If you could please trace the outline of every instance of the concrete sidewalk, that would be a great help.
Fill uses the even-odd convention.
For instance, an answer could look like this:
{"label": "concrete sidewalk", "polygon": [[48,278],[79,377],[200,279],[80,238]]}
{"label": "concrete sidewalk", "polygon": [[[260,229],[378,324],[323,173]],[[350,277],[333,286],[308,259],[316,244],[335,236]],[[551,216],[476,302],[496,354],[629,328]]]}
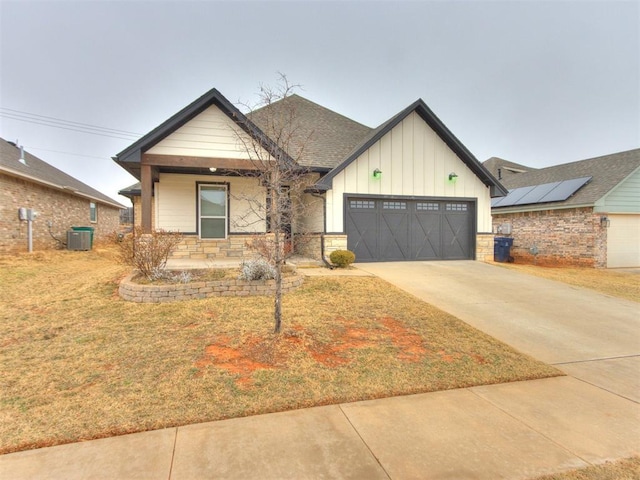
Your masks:
{"label": "concrete sidewalk", "polygon": [[640,336],[637,304],[475,262],[406,262],[402,264],[365,264],[358,267],[381,277],[531,355],[557,365],[571,376],[477,387],[298,410],[180,427],[28,451],[0,456],[0,479],[158,479],[320,479],[525,479],[640,454]]}
{"label": "concrete sidewalk", "polygon": [[523,479],[639,454],[640,418],[638,404],[571,377],[555,378],[470,388],[322,407],[200,424],[28,451],[0,456],[0,479],[169,479],[173,480],[211,478],[240,479],[411,479],[434,478],[471,479]]}

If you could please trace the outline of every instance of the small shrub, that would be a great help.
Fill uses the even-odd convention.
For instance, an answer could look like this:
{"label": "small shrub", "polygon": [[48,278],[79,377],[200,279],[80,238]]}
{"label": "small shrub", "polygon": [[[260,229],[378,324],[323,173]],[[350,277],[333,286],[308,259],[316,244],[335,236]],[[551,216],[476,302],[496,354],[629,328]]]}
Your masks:
{"label": "small shrub", "polygon": [[[254,235],[250,240],[245,242],[245,247],[256,252],[261,257],[265,259],[269,262],[274,263],[276,256],[276,249],[274,237],[267,235]],[[289,258],[293,253],[293,242],[283,237],[280,240],[280,258]]]}
{"label": "small shrub", "polygon": [[346,268],[350,266],[355,260],[355,254],[348,250],[335,250],[330,255],[330,261],[334,264],[340,268]]}
{"label": "small shrub", "polygon": [[142,234],[137,230],[133,230],[131,234],[125,235],[118,244],[119,248],[119,257],[120,261],[137,269],[143,276],[149,280],[157,280],[163,278],[166,265],[169,256],[182,239],[182,235],[178,233],[168,232],[160,230],[147,234]]}
{"label": "small shrub", "polygon": [[193,276],[191,272],[187,271],[180,271],[182,272],[174,273],[172,276],[172,280],[177,283],[179,283],[186,284],[191,282],[193,278]]}
{"label": "small shrub", "polygon": [[242,263],[239,278],[241,280],[249,281],[256,280],[269,280],[275,278],[276,273],[275,268],[270,263],[260,257],[259,259],[252,260]]}

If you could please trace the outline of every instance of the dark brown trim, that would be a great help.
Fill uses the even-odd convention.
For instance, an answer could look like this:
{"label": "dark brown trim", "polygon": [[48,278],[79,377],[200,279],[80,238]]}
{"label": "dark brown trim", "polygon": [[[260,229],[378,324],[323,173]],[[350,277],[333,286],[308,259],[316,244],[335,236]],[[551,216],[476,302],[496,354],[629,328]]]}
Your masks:
{"label": "dark brown trim", "polygon": [[141,165],[141,225],[143,233],[150,233],[152,229],[152,190],[153,186],[152,169],[151,165]]}

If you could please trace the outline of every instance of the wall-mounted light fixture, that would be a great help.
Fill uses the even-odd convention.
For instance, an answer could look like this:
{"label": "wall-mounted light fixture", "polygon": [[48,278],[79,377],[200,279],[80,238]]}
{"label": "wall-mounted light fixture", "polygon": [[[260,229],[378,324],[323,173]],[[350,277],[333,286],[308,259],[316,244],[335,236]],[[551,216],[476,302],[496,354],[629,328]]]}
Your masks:
{"label": "wall-mounted light fixture", "polygon": [[610,225],[610,219],[605,215],[604,215],[600,217],[600,223],[601,227],[606,228],[608,228]]}
{"label": "wall-mounted light fixture", "polygon": [[213,173],[217,171],[217,168],[215,167],[211,167],[210,166],[209,171]]}
{"label": "wall-mounted light fixture", "polygon": [[455,172],[451,172],[448,176],[449,181],[451,181],[455,182],[458,176]]}
{"label": "wall-mounted light fixture", "polygon": [[376,168],[373,172],[373,178],[378,179],[380,178],[382,173],[380,169],[378,168]]}

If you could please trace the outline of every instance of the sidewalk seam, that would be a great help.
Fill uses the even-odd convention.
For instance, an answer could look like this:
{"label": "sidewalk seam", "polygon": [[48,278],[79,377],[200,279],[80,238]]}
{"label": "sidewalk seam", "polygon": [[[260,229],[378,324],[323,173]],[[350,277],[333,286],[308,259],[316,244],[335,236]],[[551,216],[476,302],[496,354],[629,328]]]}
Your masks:
{"label": "sidewalk seam", "polygon": [[574,452],[564,445],[561,444],[538,430],[513,414],[472,390],[476,387],[468,387],[467,389],[478,398],[489,404],[509,417],[513,419],[533,432],[534,432],[558,447],[584,462],[587,466],[591,466],[594,464]]}
{"label": "sidewalk seam", "polygon": [[570,365],[574,364],[595,362],[602,361],[624,359],[640,357],[640,354],[627,354],[629,355],[624,355],[608,357],[596,358],[589,359],[583,360],[578,360],[562,362],[552,363],[549,365],[555,366]]}
{"label": "sidewalk seam", "polygon": [[339,409],[349,424],[360,439],[363,444],[370,453],[385,474],[389,480],[391,480],[391,477],[388,472],[366,442],[343,409],[342,404],[338,404]]}
{"label": "sidewalk seam", "polygon": [[615,391],[607,389],[600,385],[593,383],[581,378],[576,377],[572,375],[567,374],[567,376],[581,382],[599,389],[605,392],[609,393],[625,400],[627,400],[636,404],[640,404],[639,402],[631,398],[629,398]]}
{"label": "sidewalk seam", "polygon": [[175,454],[177,442],[178,427],[175,427],[174,442],[173,448],[172,451],[171,460],[169,470],[168,480],[171,480],[172,475],[173,465],[175,458]]}

